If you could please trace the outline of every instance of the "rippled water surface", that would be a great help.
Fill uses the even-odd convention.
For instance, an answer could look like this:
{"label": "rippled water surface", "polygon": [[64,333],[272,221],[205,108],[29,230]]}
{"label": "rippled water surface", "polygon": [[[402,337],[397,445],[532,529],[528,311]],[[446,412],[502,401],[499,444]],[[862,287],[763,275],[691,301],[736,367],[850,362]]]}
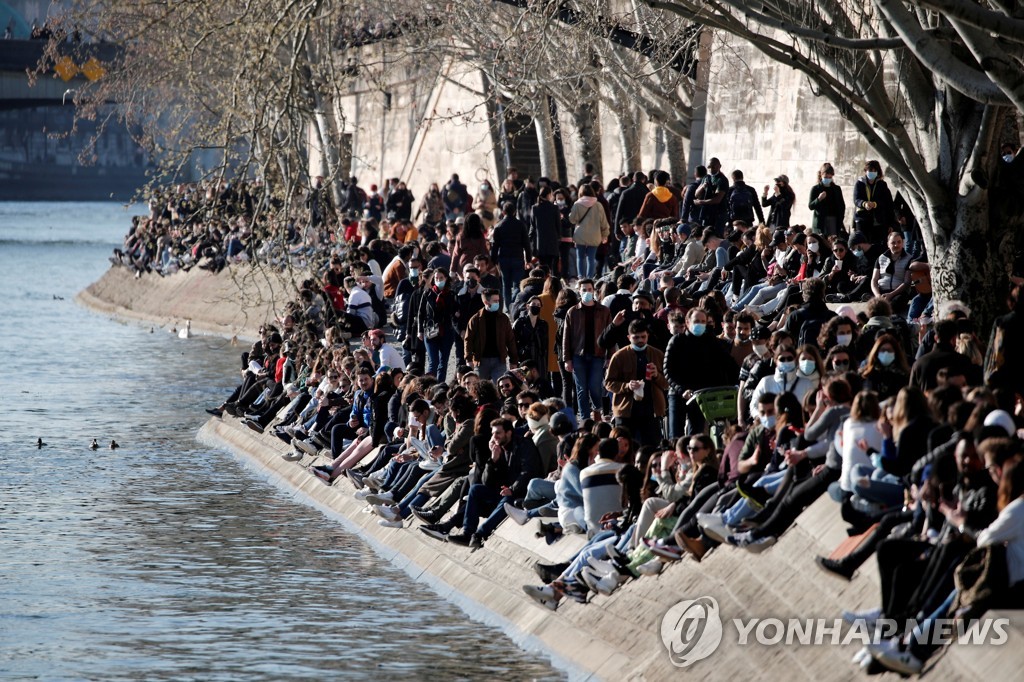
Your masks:
{"label": "rippled water surface", "polygon": [[[0,204],[0,350],[5,364],[0,394],[0,679],[207,680],[355,679],[556,679],[563,676],[537,654],[521,651],[499,631],[480,625],[375,555],[358,538],[248,472],[229,455],[197,444],[192,437],[203,421],[202,408],[220,402],[230,383],[239,350],[212,336],[181,340],[163,329],[112,321],[75,305],[73,296],[107,269],[107,257],[126,229],[129,214],[117,204]],[[105,447],[93,452],[88,446],[94,437]],[[113,438],[123,447],[113,451],[106,447]]]}

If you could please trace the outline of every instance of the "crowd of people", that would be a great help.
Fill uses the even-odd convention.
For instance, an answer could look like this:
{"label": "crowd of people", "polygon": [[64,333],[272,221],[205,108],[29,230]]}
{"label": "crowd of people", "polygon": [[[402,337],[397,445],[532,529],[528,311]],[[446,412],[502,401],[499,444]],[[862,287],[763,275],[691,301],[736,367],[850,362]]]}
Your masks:
{"label": "crowd of people", "polygon": [[[152,214],[136,220],[117,259],[138,273],[195,265],[215,270],[246,260],[301,262],[310,271],[295,298],[242,357],[238,387],[210,414],[239,419],[294,446],[285,457],[304,464],[328,486],[344,479],[387,527],[417,529],[440,542],[482,548],[501,523],[532,524],[550,541],[577,533],[586,545],[569,563],[535,565],[540,584],[523,586],[528,597],[553,610],[565,599],[583,602],[682,561],[698,563],[711,551],[765,551],[818,499],[829,496],[857,542],[844,555],[801,558],[846,581],[866,562],[877,561],[881,578],[880,608],[849,618],[918,620],[922,625],[865,648],[857,663],[919,673],[935,649],[926,631],[935,618],[975,618],[989,608],[1024,606],[1024,445],[1019,436],[1024,367],[1016,350],[1024,339],[1024,308],[1017,273],[1007,273],[1008,313],[995,321],[987,343],[968,306],[956,301],[932,302],[926,253],[909,209],[894,202],[877,161],[866,162],[849,198],[854,208],[852,226],[831,164],[824,164],[808,197],[812,225],[791,224],[797,195],[784,174],[759,193],[713,158],[689,183],[674,182],[665,171],[631,173],[603,184],[591,170],[574,186],[511,175],[498,187],[483,181],[474,196],[455,174],[443,187],[434,184],[420,201],[396,178],[365,193],[351,177],[337,193],[321,178],[274,237],[253,227],[253,207],[274,202],[259,184],[181,186],[152,202]],[[701,396],[727,396],[728,415],[710,414]]]}

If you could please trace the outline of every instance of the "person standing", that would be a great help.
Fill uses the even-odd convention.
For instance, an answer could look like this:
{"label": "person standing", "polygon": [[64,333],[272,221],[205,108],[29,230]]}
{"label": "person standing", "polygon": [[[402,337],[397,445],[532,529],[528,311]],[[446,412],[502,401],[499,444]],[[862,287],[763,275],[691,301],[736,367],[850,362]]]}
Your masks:
{"label": "person standing", "polygon": [[666,395],[669,385],[661,370],[664,364],[664,353],[648,344],[648,326],[645,320],[633,320],[628,329],[630,345],[617,351],[610,360],[604,383],[605,389],[612,393],[612,409],[617,426],[627,426],[632,432],[634,438],[642,445],[657,445],[662,438],[662,421],[666,413]]}
{"label": "person standing", "polygon": [[876,160],[869,160],[864,166],[864,175],[856,181],[854,188],[855,220],[856,229],[866,234],[873,244],[881,244],[885,242],[889,229],[896,226],[892,195],[884,179],[880,163]]}
{"label": "person standing", "polygon": [[426,348],[427,363],[426,372],[433,375],[441,382],[446,381],[449,358],[452,346],[457,336],[454,324],[457,307],[456,298],[449,284],[449,275],[447,271],[437,269],[433,276],[433,285],[422,297],[420,305],[419,324],[419,338],[423,341]]}
{"label": "person standing", "polygon": [[566,313],[563,332],[563,357],[566,371],[574,375],[577,392],[578,415],[581,419],[593,414],[598,419],[603,397],[603,383],[605,350],[598,342],[600,334],[611,322],[610,310],[596,301],[595,287],[592,279],[582,279],[579,284],[581,301]]}
{"label": "person standing", "polygon": [[514,331],[508,316],[500,310],[500,295],[496,290],[488,289],[483,292],[482,297],[485,306],[468,321],[465,339],[465,356],[468,363],[477,368],[480,380],[490,380],[497,383],[499,378],[508,371],[508,362],[518,363],[518,355]]}
{"label": "person standing", "polygon": [[610,228],[604,208],[599,204],[593,188],[588,185],[580,187],[579,198],[570,211],[569,222],[576,226],[572,235],[576,246],[577,273],[580,278],[592,278],[596,272],[596,256],[598,247],[609,238]]}
{"label": "person standing", "polygon": [[818,172],[818,182],[810,193],[808,208],[813,211],[812,226],[813,231],[828,237],[838,234],[842,231],[846,207],[842,190],[834,181],[835,170],[830,163],[824,163]]}
{"label": "person standing", "polygon": [[649,190],[647,186],[647,176],[641,171],[636,171],[633,176],[633,183],[621,192],[616,210],[614,223],[619,226],[624,222],[633,222],[639,214]]}
{"label": "person standing", "polygon": [[519,291],[520,282],[525,276],[527,264],[532,258],[530,243],[527,228],[515,215],[515,205],[511,202],[506,202],[502,208],[504,216],[494,229],[492,235],[491,257],[500,268],[504,302],[509,309]]}
{"label": "person standing", "polygon": [[541,318],[542,308],[542,303],[538,295],[527,300],[526,307],[527,314],[519,317],[513,325],[515,336],[515,345],[522,361],[533,361],[541,375],[543,381],[547,382],[549,331],[548,323]]}
{"label": "person standing", "polygon": [[[782,174],[774,179],[774,188],[765,185],[760,205],[770,208],[766,224],[772,229],[784,229],[790,226],[791,213],[796,199],[795,194],[789,183],[788,175]],[[772,195],[768,196],[771,189]]]}
{"label": "person standing", "polygon": [[538,202],[533,208],[530,220],[529,237],[533,254],[543,266],[547,267],[551,274],[556,275],[560,272],[559,263],[559,243],[561,219],[561,215],[558,209],[551,201],[552,193],[550,187],[546,185],[540,189]]}

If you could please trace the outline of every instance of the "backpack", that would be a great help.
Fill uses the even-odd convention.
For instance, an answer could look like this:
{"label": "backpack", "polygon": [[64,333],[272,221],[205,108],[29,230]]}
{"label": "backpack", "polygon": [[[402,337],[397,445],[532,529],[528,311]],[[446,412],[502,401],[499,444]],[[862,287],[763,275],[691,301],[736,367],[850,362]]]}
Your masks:
{"label": "backpack", "polygon": [[731,219],[746,219],[749,221],[753,216],[753,209],[754,201],[753,192],[751,188],[745,186],[736,188],[729,192],[728,202]]}
{"label": "backpack", "polygon": [[827,319],[808,319],[802,323],[798,333],[798,348],[808,344],[818,348],[818,336]]}

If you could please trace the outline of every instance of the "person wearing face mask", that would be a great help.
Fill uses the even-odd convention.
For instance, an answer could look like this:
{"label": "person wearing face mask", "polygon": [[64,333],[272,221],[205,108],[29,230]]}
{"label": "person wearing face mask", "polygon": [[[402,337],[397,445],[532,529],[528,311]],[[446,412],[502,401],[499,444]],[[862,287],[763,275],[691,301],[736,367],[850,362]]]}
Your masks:
{"label": "person wearing face mask", "polygon": [[808,204],[808,208],[813,211],[812,228],[815,233],[821,234],[827,237],[838,234],[843,228],[846,205],[842,190],[834,181],[835,170],[830,163],[824,163],[818,172],[818,182],[811,190]]}
{"label": "person wearing face mask", "polygon": [[648,344],[648,327],[644,320],[635,320],[629,324],[629,346],[618,350],[610,359],[603,387],[612,394],[612,409],[617,425],[630,427],[634,438],[642,445],[656,445],[662,438],[661,421],[666,411],[665,393],[669,387],[661,369],[664,365],[664,353]]}
{"label": "person wearing face mask", "polygon": [[526,315],[517,319],[513,326],[516,345],[521,361],[532,361],[541,372],[541,384],[547,384],[548,351],[549,331],[548,323],[541,318],[542,306],[539,297],[535,296],[526,301]]}
{"label": "person wearing face mask", "polygon": [[898,341],[893,335],[885,333],[878,336],[868,356],[861,374],[864,380],[864,389],[872,391],[877,395],[879,400],[884,400],[893,396],[909,382],[909,369],[905,355]]}
{"label": "person wearing face mask", "polygon": [[865,233],[872,243],[882,244],[890,227],[895,226],[895,218],[892,195],[883,177],[882,169],[878,160],[870,160],[864,164],[864,175],[856,181],[854,189],[855,218],[854,219],[855,229]]}
{"label": "person wearing face mask", "polygon": [[[773,362],[773,357],[772,347],[768,344],[771,333],[768,327],[754,324],[750,336],[751,352],[741,361],[738,380],[737,405],[738,424],[747,425],[750,420],[749,406],[753,392],[763,375],[754,375],[755,369],[763,363],[770,366]],[[762,370],[768,373],[773,370]]]}
{"label": "person wearing face mask", "polygon": [[650,337],[650,344],[661,350],[665,349],[669,339],[667,324],[654,316],[654,297],[646,291],[637,291],[630,296],[631,304],[631,310],[621,310],[613,316],[611,323],[601,332],[598,342],[602,347],[611,352],[628,344],[627,332],[629,323],[635,320],[642,320],[647,323]]}
{"label": "person wearing face mask", "polygon": [[702,432],[705,424],[704,418],[696,404],[686,405],[694,392],[705,388],[736,385],[738,378],[739,370],[727,344],[708,332],[708,317],[704,310],[693,308],[686,315],[686,332],[673,336],[669,342],[664,357],[665,361],[663,370],[670,386],[668,399],[669,419],[669,435],[671,439]]}
{"label": "person wearing face mask", "polygon": [[446,381],[449,358],[452,346],[456,338],[455,322],[457,310],[457,301],[449,282],[449,272],[442,270],[436,270],[433,276],[433,285],[421,297],[419,320],[419,338],[425,345],[427,361],[427,373],[436,376],[440,382]]}
{"label": "person wearing face mask", "polygon": [[489,229],[494,223],[496,218],[495,214],[497,210],[498,204],[497,196],[492,187],[490,181],[484,180],[480,185],[474,200],[475,213],[480,216],[486,229]]}
{"label": "person wearing face mask", "polygon": [[416,248],[411,245],[405,245],[385,268],[383,272],[383,294],[386,299],[392,299],[396,296],[398,284],[405,279],[409,273],[409,268],[407,264],[411,259]]}
{"label": "person wearing face mask", "polygon": [[[813,347],[805,346],[799,355],[788,345],[781,345],[776,349],[774,373],[762,378],[754,390],[750,404],[751,414],[757,409],[757,402],[761,395],[768,393],[779,395],[791,392],[801,403],[807,394],[818,387],[819,377],[817,370],[820,360],[800,366],[798,359],[808,360],[817,357]],[[813,370],[809,373],[801,370]]]}
{"label": "person wearing face mask", "polygon": [[580,302],[568,310],[564,319],[562,337],[562,355],[565,369],[575,380],[578,406],[577,415],[581,419],[592,415],[599,418],[602,403],[605,349],[598,341],[599,335],[611,322],[610,311],[596,300],[594,282],[590,279],[583,279],[579,282]]}
{"label": "person wearing face mask", "polygon": [[508,369],[508,362],[517,363],[519,356],[513,327],[507,315],[500,311],[500,295],[496,290],[488,289],[483,292],[482,299],[485,307],[468,322],[465,340],[465,356],[468,363],[476,368],[481,379],[496,382]]}
{"label": "person wearing face mask", "polygon": [[[754,327],[756,323],[756,318],[750,313],[735,314],[733,321],[735,329],[735,335],[730,344],[730,351],[734,360],[739,367],[753,351],[754,341],[752,337]],[[726,313],[726,320],[728,320],[731,311]]]}

